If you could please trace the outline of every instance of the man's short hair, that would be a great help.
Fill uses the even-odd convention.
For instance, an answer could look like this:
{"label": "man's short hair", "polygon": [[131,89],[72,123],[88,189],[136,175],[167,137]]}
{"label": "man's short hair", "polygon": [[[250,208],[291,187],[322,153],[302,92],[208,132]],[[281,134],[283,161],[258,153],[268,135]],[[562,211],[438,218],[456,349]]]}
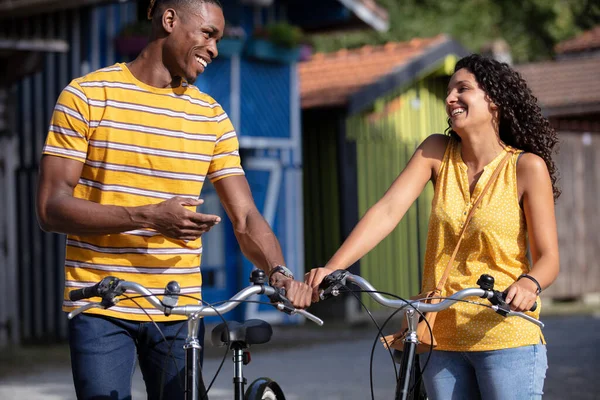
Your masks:
{"label": "man's short hair", "polygon": [[163,10],[168,7],[172,7],[177,9],[194,6],[204,3],[209,4],[213,4],[217,6],[222,9],[222,6],[219,0],[151,0],[148,9],[147,15],[149,20],[152,20],[156,13],[157,14],[156,10]]}

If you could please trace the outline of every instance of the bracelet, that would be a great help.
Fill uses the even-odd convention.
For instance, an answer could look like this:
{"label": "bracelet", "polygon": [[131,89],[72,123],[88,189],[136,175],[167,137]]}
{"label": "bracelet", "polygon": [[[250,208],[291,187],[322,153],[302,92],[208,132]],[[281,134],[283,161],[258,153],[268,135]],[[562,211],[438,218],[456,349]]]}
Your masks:
{"label": "bracelet", "polygon": [[523,274],[519,276],[520,277],[516,280],[520,280],[522,278],[526,278],[532,281],[536,284],[537,288],[536,293],[538,296],[542,291],[541,285],[539,283],[535,278],[527,274]]}
{"label": "bracelet", "polygon": [[268,275],[270,284],[272,275],[276,273],[280,273],[286,277],[293,279],[294,279],[294,276],[290,269],[282,265],[278,265],[271,269],[271,270]]}

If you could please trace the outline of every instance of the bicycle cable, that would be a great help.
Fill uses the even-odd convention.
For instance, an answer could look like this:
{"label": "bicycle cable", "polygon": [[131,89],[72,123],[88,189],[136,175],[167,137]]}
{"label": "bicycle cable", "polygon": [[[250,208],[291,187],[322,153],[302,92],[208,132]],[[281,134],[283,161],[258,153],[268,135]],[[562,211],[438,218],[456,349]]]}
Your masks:
{"label": "bicycle cable", "polygon": [[[153,324],[160,334],[164,343],[168,345],[167,354],[167,360],[169,357],[173,360],[176,370],[179,371],[179,366],[177,365],[177,361],[172,352],[172,347],[177,337],[186,324],[182,324],[176,332],[172,340],[168,341],[166,337],[156,322],[152,317],[135,299],[155,296],[154,294],[146,295],[129,296],[122,294],[125,299],[130,300],[140,308]],[[195,296],[184,294],[178,294],[182,297],[190,298],[199,302],[203,305],[212,308],[225,323],[224,317],[214,307],[214,306]],[[161,387],[159,400],[162,400],[163,396],[162,386],[164,385],[164,376],[167,370],[163,366],[161,373]],[[208,392],[210,388],[218,375],[218,371],[217,373],[206,390],[202,400],[208,400]],[[185,390],[181,375],[177,373],[179,388]],[[223,365],[228,353],[228,348],[223,357],[220,368]],[[157,298],[164,307],[165,305],[162,300],[157,297]],[[228,325],[226,325],[227,336],[229,337]],[[202,367],[199,368],[202,372]]]}
{"label": "bicycle cable", "polygon": [[[224,323],[225,321],[227,340],[226,345],[226,349],[225,354],[219,365],[211,382],[206,391],[207,394],[218,376],[224,364],[226,358],[229,353],[230,348],[230,344],[229,337],[230,337],[229,326],[224,319],[223,321]],[[272,303],[255,300],[249,300],[224,300],[212,303],[211,303],[213,307],[226,302],[251,303],[261,304],[276,307],[276,305]]]}
{"label": "bicycle cable", "polygon": [[[345,285],[343,285],[347,292],[354,293],[376,293],[398,299],[409,303],[395,310],[384,322],[379,329],[376,336],[371,350],[370,365],[370,374],[371,396],[374,399],[373,381],[372,372],[374,352],[379,338],[384,336],[382,332],[385,327],[397,313],[408,307],[412,307],[420,316],[425,322],[430,335],[433,336],[432,329],[424,314],[408,301],[401,297],[391,293],[380,291],[362,290],[364,289],[354,290]],[[433,343],[430,343],[426,360],[421,370],[421,374],[409,391],[409,397],[421,382],[423,373],[426,369],[430,359],[433,348]],[[457,300],[453,299],[457,302],[462,302],[476,305],[488,308],[492,308],[491,306],[486,304],[475,301],[462,299]],[[412,301],[412,302],[426,300],[426,298],[418,299]],[[395,376],[400,380],[395,367]],[[447,297],[440,297],[441,300],[450,299]],[[367,307],[359,300],[362,306],[367,310]]]}
{"label": "bicycle cable", "polygon": [[[408,306],[412,307],[421,317],[424,314],[409,303],[407,305],[397,309],[386,319],[379,329],[375,338],[370,354],[370,375],[371,397],[374,400],[373,375],[373,361],[375,349],[380,337],[383,338],[383,329],[396,314]],[[344,285],[343,285],[349,292],[360,293],[377,293],[390,296],[403,301],[407,301],[405,299],[387,292],[363,290],[353,290]],[[400,378],[392,354],[392,358],[394,362],[394,375],[397,382]],[[420,382],[418,381],[409,392],[412,392],[416,386]],[[391,355],[391,351],[389,346],[385,346]],[[429,329],[431,333],[431,328],[428,322],[426,322]],[[366,308],[366,307],[361,300],[361,304]]]}
{"label": "bicycle cable", "polygon": [[[361,300],[355,291],[350,290],[346,285],[343,285],[342,288],[345,288],[347,293],[351,293],[357,300],[362,307],[367,313],[374,324],[378,328],[378,332],[382,332],[382,329],[376,321],[374,317],[370,311],[366,306]],[[374,400],[373,372],[372,369],[372,358],[371,356],[370,371],[370,388],[371,392],[372,400]],[[393,356],[391,349],[387,348],[388,352],[390,356],[394,370],[394,375],[397,376],[398,374],[397,368]]]}

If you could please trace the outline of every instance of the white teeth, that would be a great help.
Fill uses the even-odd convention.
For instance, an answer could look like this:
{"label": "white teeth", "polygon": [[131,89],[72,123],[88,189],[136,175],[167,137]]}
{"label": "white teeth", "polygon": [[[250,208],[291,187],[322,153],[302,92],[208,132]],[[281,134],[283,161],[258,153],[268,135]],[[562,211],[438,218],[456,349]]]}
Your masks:
{"label": "white teeth", "polygon": [[203,59],[200,57],[196,56],[196,61],[202,64],[205,69],[207,66],[207,62]]}
{"label": "white teeth", "polygon": [[456,115],[464,113],[466,111],[462,108],[456,108],[458,109],[454,109],[451,113],[452,116],[456,116]]}

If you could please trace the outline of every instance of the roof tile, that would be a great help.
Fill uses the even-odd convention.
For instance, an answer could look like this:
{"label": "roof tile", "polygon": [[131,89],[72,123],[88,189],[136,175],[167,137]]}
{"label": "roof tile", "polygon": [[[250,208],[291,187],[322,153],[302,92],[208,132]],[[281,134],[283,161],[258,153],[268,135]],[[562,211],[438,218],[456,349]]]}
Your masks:
{"label": "roof tile", "polygon": [[555,48],[555,51],[560,54],[563,53],[569,53],[582,51],[594,49],[600,49],[600,25],[599,25],[589,30],[584,32],[580,35],[572,39],[566,40],[557,44]]}
{"label": "roof tile", "polygon": [[299,64],[300,88],[303,108],[307,108],[327,106],[338,106],[346,104],[350,96],[361,88],[374,82],[406,63],[410,60],[423,54],[430,48],[448,40],[447,36],[442,35],[431,38],[416,38],[407,42],[389,43],[379,46],[365,46],[353,50],[343,49],[329,54],[317,53],[309,60]]}
{"label": "roof tile", "polygon": [[524,77],[543,109],[544,108],[562,107],[600,102],[600,58],[576,58],[557,61],[543,62],[519,65],[515,67]]}

